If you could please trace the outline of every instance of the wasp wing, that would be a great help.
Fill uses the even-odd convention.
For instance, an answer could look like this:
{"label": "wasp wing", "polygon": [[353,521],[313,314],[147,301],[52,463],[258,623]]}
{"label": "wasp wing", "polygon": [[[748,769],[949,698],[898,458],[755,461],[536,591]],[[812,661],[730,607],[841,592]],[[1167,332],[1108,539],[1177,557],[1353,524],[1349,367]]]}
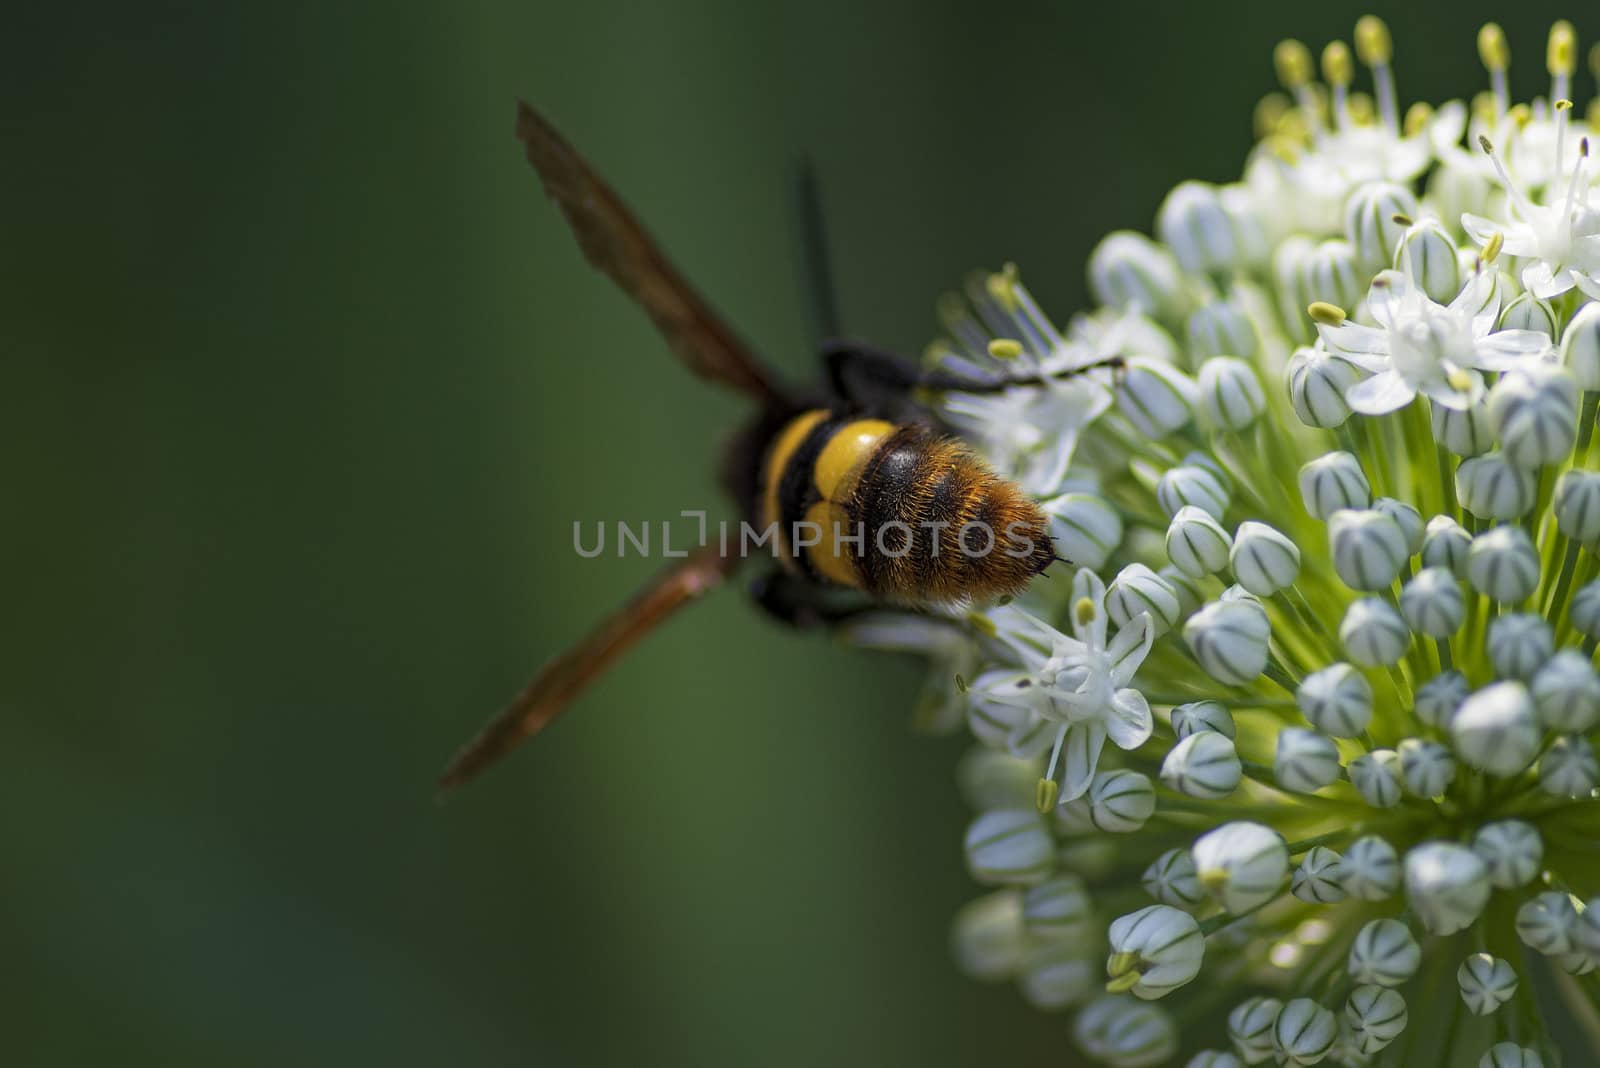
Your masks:
{"label": "wasp wing", "polygon": [[517,134],[547,193],[562,210],[587,260],[610,278],[644,309],[675,353],[696,374],[746,392],[771,405],[783,396],[771,377],[729,327],[687,283],[613,189],[595,173],[581,155],[541,114],[524,102],[518,102]]}
{"label": "wasp wing", "polygon": [[438,781],[442,789],[450,789],[469,781],[523,740],[541,731],[579,694],[637,642],[682,607],[720,585],[740,562],[739,556],[724,556],[716,546],[706,546],[663,572],[575,646],[548,662],[522,692],[457,753]]}

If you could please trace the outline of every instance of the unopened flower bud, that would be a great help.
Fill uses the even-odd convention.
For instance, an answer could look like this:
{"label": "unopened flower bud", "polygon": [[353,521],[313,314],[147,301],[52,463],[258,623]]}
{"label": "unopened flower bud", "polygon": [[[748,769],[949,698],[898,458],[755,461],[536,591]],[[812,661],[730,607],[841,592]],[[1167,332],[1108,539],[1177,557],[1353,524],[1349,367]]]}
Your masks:
{"label": "unopened flower bud", "polygon": [[1227,565],[1233,538],[1211,513],[1195,506],[1183,506],[1173,516],[1166,533],[1166,547],[1168,556],[1174,566],[1192,577],[1201,578],[1216,573]]}
{"label": "unopened flower bud", "polygon": [[1227,1027],[1229,1038],[1248,1066],[1258,1064],[1274,1056],[1274,1045],[1272,1039],[1275,1024],[1283,1008],[1282,1002],[1271,997],[1255,996],[1239,1004],[1227,1016]]}
{"label": "unopened flower bud", "polygon": [[1107,994],[1093,1001],[1080,1011],[1073,1024],[1073,1040],[1093,1059],[1116,1068],[1154,1068],[1169,1061],[1177,1052],[1179,1039],[1177,1026],[1172,1017],[1157,1005],[1128,996]]}
{"label": "unopened flower bud", "polygon": [[1496,1043],[1478,1061],[1477,1068],[1545,1068],[1544,1061],[1537,1051],[1509,1041]]}
{"label": "unopened flower bud", "polygon": [[1199,360],[1222,355],[1230,355],[1248,359],[1256,356],[1260,343],[1256,328],[1249,316],[1234,300],[1220,299],[1205,304],[1189,317],[1186,330],[1191,358]]}
{"label": "unopened flower bud", "polygon": [[1468,555],[1472,541],[1472,535],[1453,518],[1443,515],[1434,517],[1426,524],[1421,551],[1421,559],[1424,567],[1443,567],[1459,578],[1465,578]]}
{"label": "unopened flower bud", "polygon": [[1447,231],[1437,219],[1420,220],[1403,233],[1390,265],[1405,274],[1435,302],[1447,304],[1459,293],[1462,281],[1456,247]]}
{"label": "unopened flower bud", "polygon": [[1540,732],[1536,723],[1531,694],[1521,682],[1507,681],[1492,684],[1468,696],[1462,703],[1450,725],[1451,738],[1455,750],[1466,763],[1490,774],[1503,777],[1518,774],[1529,765],[1538,751]]}
{"label": "unopened flower bud", "polygon": [[1043,1011],[1058,1011],[1084,1002],[1100,991],[1098,962],[1085,957],[1083,946],[1065,941],[1045,941],[1030,946],[1024,954],[1017,980],[1020,993],[1028,1004]]}
{"label": "unopened flower bud", "polygon": [[1367,507],[1371,499],[1370,486],[1356,458],[1349,453],[1336,451],[1325,455],[1304,465],[1300,470],[1298,482],[1301,496],[1306,509],[1315,519],[1326,520],[1339,509],[1359,509]]}
{"label": "unopened flower bud", "polygon": [[1347,972],[1358,982],[1392,988],[1402,985],[1415,974],[1421,962],[1420,946],[1406,925],[1394,919],[1377,919],[1369,922],[1360,929],[1349,952]]}
{"label": "unopened flower bud", "polygon": [[978,980],[993,981],[1010,977],[1020,968],[1027,946],[1027,940],[1022,926],[1019,894],[1013,889],[1004,889],[989,894],[966,905],[956,914],[951,933],[951,944],[956,963],[962,972]]}
{"label": "unopened flower bud", "polygon": [[1289,858],[1284,840],[1275,830],[1257,823],[1237,821],[1225,824],[1199,837],[1191,850],[1201,885],[1230,913],[1239,914],[1264,903],[1276,895],[1288,877]]}
{"label": "unopened flower bud", "polygon": [[1325,350],[1311,347],[1302,347],[1296,350],[1287,367],[1287,381],[1291,403],[1299,419],[1308,426],[1333,430],[1343,425],[1351,415],[1351,410],[1344,398],[1346,392],[1362,378],[1363,372],[1343,357]]}
{"label": "unopened flower bud", "polygon": [[981,814],[969,825],[965,839],[965,850],[969,869],[976,880],[991,885],[1024,885],[1041,881],[1049,874],[1054,864],[1054,843],[1046,824],[1034,809],[999,809]]}
{"label": "unopened flower bud", "polygon": [[1346,653],[1354,663],[1364,667],[1373,667],[1395,664],[1400,660],[1409,644],[1410,636],[1404,621],[1398,611],[1379,598],[1363,598],[1352,603],[1348,608],[1339,628],[1339,636]]}
{"label": "unopened flower bud", "polygon": [[1383,838],[1373,835],[1357,838],[1345,851],[1342,862],[1343,882],[1346,892],[1360,900],[1375,901],[1382,900],[1392,895],[1398,888],[1400,880],[1399,858],[1393,847]]}
{"label": "unopened flower bud", "polygon": [[1297,264],[1301,290],[1319,300],[1343,307],[1354,307],[1364,295],[1366,275],[1359,268],[1354,248],[1349,242],[1341,239],[1331,239],[1316,243]]}
{"label": "unopened flower bud", "polygon": [[1105,564],[1122,540],[1124,527],[1119,512],[1099,495],[1072,493],[1045,502],[1040,506],[1046,515],[1057,554],[1077,566],[1097,570]]}
{"label": "unopened flower bud", "polygon": [[1224,209],[1218,187],[1201,181],[1185,181],[1176,186],[1162,202],[1156,216],[1156,237],[1173,252],[1183,270],[1196,274],[1219,273],[1231,270],[1242,258],[1229,215]]}
{"label": "unopened flower bud", "polygon": [[1163,853],[1144,870],[1141,879],[1143,889],[1159,902],[1179,908],[1194,909],[1205,901],[1205,893],[1199,882],[1193,860],[1188,850],[1174,848]]}
{"label": "unopened flower bud", "polygon": [[1268,661],[1271,628],[1266,612],[1259,604],[1243,600],[1219,600],[1208,604],[1192,615],[1183,628],[1184,638],[1203,669],[1214,679],[1227,685],[1243,685],[1260,676]]}
{"label": "unopened flower bud", "polygon": [[1408,790],[1417,797],[1427,799],[1441,797],[1454,779],[1456,772],[1456,760],[1448,747],[1437,742],[1409,737],[1401,741],[1397,749],[1400,759],[1402,776]]}
{"label": "unopened flower bud", "polygon": [[1600,303],[1590,301],[1583,304],[1568,324],[1562,336],[1560,348],[1561,362],[1573,375],[1578,388],[1583,391],[1600,390]]}
{"label": "unopened flower bud", "polygon": [[1502,374],[1487,396],[1491,425],[1499,440],[1503,454],[1512,463],[1524,469],[1563,461],[1571,452],[1577,436],[1578,392],[1574,377],[1561,366],[1540,362],[1530,362]]}
{"label": "unopened flower bud", "polygon": [[1065,872],[1028,888],[1022,894],[1021,922],[1028,933],[1036,938],[1047,940],[1078,940],[1091,933],[1094,915],[1089,892],[1081,877]]}
{"label": "unopened flower bud", "polygon": [[1129,231],[1117,231],[1106,236],[1091,253],[1088,270],[1091,291],[1100,303],[1124,311],[1133,310],[1169,323],[1186,313],[1188,302],[1178,265],[1171,253],[1143,235]]}
{"label": "unopened flower bud", "polygon": [[1515,296],[1501,311],[1498,326],[1498,330],[1527,330],[1542,333],[1553,339],[1556,335],[1557,317],[1549,302],[1538,298],[1528,291]]}
{"label": "unopened flower bud", "polygon": [[1463,506],[1474,515],[1483,519],[1510,520],[1519,518],[1533,507],[1537,493],[1537,480],[1531,472],[1512,463],[1503,453],[1492,452],[1465,460],[1458,467],[1455,475],[1456,493]]}
{"label": "unopened flower bud", "polygon": [[1156,802],[1154,788],[1150,780],[1142,774],[1128,769],[1098,772],[1091,782],[1088,794],[1090,803],[1091,818],[1098,829],[1110,833],[1129,833],[1139,830],[1154,813]]}
{"label": "unopened flower bud", "polygon": [[1479,403],[1465,409],[1456,409],[1437,404],[1430,404],[1430,425],[1434,440],[1456,456],[1473,457],[1486,453],[1493,447],[1494,439],[1486,405]]}
{"label": "unopened flower bud", "polygon": [[1188,464],[1169,469],[1158,482],[1156,493],[1158,502],[1170,519],[1186,506],[1197,507],[1220,521],[1230,501],[1230,494],[1225,484],[1215,473],[1204,467]]}
{"label": "unopened flower bud", "polygon": [[1287,790],[1309,794],[1338,780],[1341,771],[1337,746],[1331,739],[1314,731],[1292,727],[1285,727],[1278,730],[1274,768],[1274,775],[1279,785]]}
{"label": "unopened flower bud", "polygon": [[1539,873],[1543,857],[1543,842],[1538,832],[1531,824],[1518,820],[1500,820],[1482,825],[1474,836],[1472,848],[1485,863],[1491,884],[1498,889],[1509,889],[1525,885]]}
{"label": "unopened flower bud", "polygon": [[1147,357],[1136,356],[1127,360],[1121,373],[1113,381],[1117,410],[1144,436],[1159,440],[1186,426],[1193,418],[1199,402],[1198,387],[1192,378],[1170,363]]}
{"label": "unopened flower bud", "polygon": [[1201,402],[1201,409],[1208,425],[1215,428],[1236,431],[1246,429],[1260,417],[1266,406],[1265,394],[1253,367],[1243,360],[1230,356],[1218,356],[1208,359],[1200,368],[1197,376]]}
{"label": "unopened flower bud", "polygon": [[1128,626],[1141,612],[1150,615],[1157,638],[1168,630],[1178,621],[1180,609],[1177,593],[1147,565],[1134,563],[1122,569],[1107,588],[1105,604],[1107,613],[1117,629]]}
{"label": "unopened flower bud", "polygon": [[1399,526],[1405,536],[1407,555],[1415,555],[1421,550],[1425,534],[1425,526],[1419,511],[1410,504],[1392,497],[1380,497],[1373,502],[1371,508],[1389,518]]}
{"label": "unopened flower bud", "polygon": [[1310,998],[1296,998],[1286,1002],[1275,1023],[1273,1033],[1274,1049],[1283,1065],[1300,1066],[1316,1064],[1324,1059],[1332,1048],[1338,1036],[1338,1025],[1333,1013]]}
{"label": "unopened flower bud", "polygon": [[1178,742],[1169,752],[1163,761],[1160,774],[1163,783],[1171,789],[1189,796],[1204,799],[1219,799],[1230,794],[1237,788],[1242,776],[1242,766],[1231,739],[1212,731],[1199,731]]}
{"label": "unopened flower bud", "polygon": [[1349,1039],[1359,1053],[1369,1056],[1386,1048],[1403,1033],[1408,1023],[1408,1010],[1404,999],[1396,990],[1370,984],[1356,987],[1345,1002],[1344,1021]]}
{"label": "unopened flower bud", "polygon": [[1462,623],[1465,615],[1465,600],[1455,575],[1444,567],[1425,567],[1403,586],[1400,598],[1401,612],[1413,632],[1435,638],[1446,638],[1455,633]]}
{"label": "unopened flower bud", "polygon": [[1406,534],[1395,521],[1375,509],[1340,509],[1328,517],[1328,530],[1334,570],[1350,589],[1367,592],[1385,590],[1397,579],[1409,556]]}
{"label": "unopened flower bud", "polygon": [[1552,504],[1560,532],[1581,545],[1593,547],[1600,541],[1600,472],[1572,469],[1563,473],[1556,482]]}
{"label": "unopened flower bud", "polygon": [[1155,1000],[1193,980],[1199,972],[1204,956],[1205,940],[1195,919],[1188,913],[1166,905],[1152,905],[1114,920],[1109,927],[1110,956],[1107,964],[1108,988],[1116,992],[1129,992],[1143,1000]]}
{"label": "unopened flower bud", "polygon": [[1400,242],[1408,227],[1404,220],[1414,218],[1419,214],[1415,195],[1405,186],[1385,181],[1371,181],[1357,187],[1345,202],[1344,229],[1346,238],[1355,251],[1357,260],[1369,275],[1391,265]]}
{"label": "unopened flower bud", "polygon": [[1173,728],[1179,740],[1199,731],[1214,731],[1232,739],[1236,737],[1236,728],[1233,718],[1224,705],[1217,701],[1207,700],[1177,706],[1172,709],[1171,718]]}
{"label": "unopened flower bud", "polygon": [[1491,663],[1498,677],[1528,681],[1553,655],[1553,636],[1550,626],[1541,616],[1530,613],[1516,613],[1499,616],[1488,624],[1486,645]]}
{"label": "unopened flower bud", "polygon": [[1540,788],[1546,794],[1557,797],[1574,798],[1589,796],[1600,779],[1600,766],[1591,743],[1581,735],[1566,735],[1556,739],[1540,758],[1538,770]]}
{"label": "unopened flower bud", "polygon": [[1205,589],[1201,581],[1185,574],[1169,563],[1158,570],[1157,574],[1177,596],[1180,608],[1180,617],[1189,616],[1205,601]]}
{"label": "unopened flower bud", "polygon": [[1568,619],[1577,631],[1589,638],[1600,638],[1600,580],[1595,580],[1584,585],[1574,593],[1568,611]]}
{"label": "unopened flower bud", "polygon": [[1576,948],[1579,929],[1578,902],[1568,893],[1561,891],[1545,891],[1522,904],[1516,914],[1515,924],[1518,937],[1530,948],[1546,956],[1565,954]]}
{"label": "unopened flower bud", "polygon": [[1386,809],[1399,804],[1401,797],[1401,770],[1399,758],[1395,750],[1377,749],[1354,758],[1347,767],[1350,780],[1367,804],[1375,808]]}
{"label": "unopened flower bud", "polygon": [[1461,673],[1453,670],[1440,673],[1420,686],[1414,695],[1414,709],[1419,719],[1426,725],[1442,730],[1447,730],[1453,720],[1457,710],[1470,691],[1467,680]]}
{"label": "unopened flower bud", "polygon": [[1474,537],[1467,559],[1467,578],[1474,588],[1494,601],[1505,604],[1520,603],[1531,595],[1538,586],[1540,570],[1538,553],[1526,531],[1520,526],[1504,524]]}
{"label": "unopened flower bud", "polygon": [[1435,841],[1413,847],[1406,855],[1404,865],[1405,890],[1408,903],[1427,930],[1434,935],[1449,935],[1465,929],[1475,923],[1488,900],[1491,890],[1486,867],[1482,861],[1471,849],[1451,842]]}
{"label": "unopened flower bud", "polygon": [[1475,953],[1468,957],[1457,970],[1457,979],[1463,1001],[1469,1011],[1478,1016],[1489,1016],[1515,995],[1518,984],[1517,974],[1508,962],[1485,953]]}
{"label": "unopened flower bud", "polygon": [[1338,853],[1325,847],[1318,846],[1309,850],[1293,873],[1290,890],[1300,900],[1315,904],[1331,904],[1343,900],[1346,895],[1342,885],[1342,859]]}
{"label": "unopened flower bud", "polygon": [[1552,656],[1533,676],[1531,687],[1540,723],[1545,727],[1563,731],[1586,732],[1600,722],[1600,678],[1589,657],[1574,649],[1563,649]]}
{"label": "unopened flower bud", "polygon": [[1298,576],[1300,567],[1300,553],[1297,546],[1286,536],[1263,522],[1247,521],[1240,524],[1234,536],[1229,558],[1231,569],[1239,585],[1257,596],[1266,597],[1292,584]]}

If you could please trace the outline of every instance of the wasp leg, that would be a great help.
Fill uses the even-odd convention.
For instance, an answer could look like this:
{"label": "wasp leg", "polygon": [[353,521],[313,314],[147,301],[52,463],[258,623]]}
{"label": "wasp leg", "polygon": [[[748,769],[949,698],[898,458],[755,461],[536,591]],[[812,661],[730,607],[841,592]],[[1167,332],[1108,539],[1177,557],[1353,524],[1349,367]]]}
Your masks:
{"label": "wasp leg", "polygon": [[750,590],[754,602],[772,618],[783,624],[804,629],[836,625],[871,610],[874,606],[858,594],[829,587],[810,579],[776,568],[752,580]]}
{"label": "wasp leg", "polygon": [[1119,383],[1126,359],[1119,354],[1048,375],[990,376],[939,369],[924,369],[911,359],[853,340],[842,339],[825,342],[822,352],[830,386],[839,398],[863,408],[883,408],[902,403],[916,391],[994,394],[1016,386],[1040,385],[1047,379],[1065,379],[1094,370],[1110,368]]}

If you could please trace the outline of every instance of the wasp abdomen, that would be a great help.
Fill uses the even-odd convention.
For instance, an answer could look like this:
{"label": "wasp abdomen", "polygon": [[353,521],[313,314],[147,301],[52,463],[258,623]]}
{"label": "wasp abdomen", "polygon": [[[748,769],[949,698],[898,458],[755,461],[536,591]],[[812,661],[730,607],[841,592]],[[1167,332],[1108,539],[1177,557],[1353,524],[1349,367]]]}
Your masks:
{"label": "wasp abdomen", "polygon": [[860,588],[881,599],[912,602],[980,600],[1016,593],[1055,558],[1046,522],[1038,507],[1014,484],[995,475],[966,445],[925,427],[850,417],[815,408],[793,418],[771,439],[764,466],[760,520],[765,527],[776,523],[779,555],[792,570],[835,584]]}

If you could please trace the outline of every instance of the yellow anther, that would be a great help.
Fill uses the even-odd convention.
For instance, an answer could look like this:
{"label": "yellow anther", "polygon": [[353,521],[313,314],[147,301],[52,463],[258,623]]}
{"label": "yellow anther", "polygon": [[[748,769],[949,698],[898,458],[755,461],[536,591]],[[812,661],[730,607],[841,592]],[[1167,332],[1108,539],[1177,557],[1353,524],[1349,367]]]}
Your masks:
{"label": "yellow anther", "polygon": [[1261,148],[1268,152],[1277,159],[1288,164],[1293,164],[1298,160],[1303,139],[1299,139],[1285,135],[1280,134],[1266,139],[1261,142]]}
{"label": "yellow anther", "polygon": [[1052,778],[1040,778],[1037,783],[1035,803],[1037,811],[1042,815],[1048,814],[1054,809],[1059,791],[1059,784]]}
{"label": "yellow anther", "polygon": [[1558,112],[1563,112],[1572,110],[1574,106],[1573,100],[1563,98],[1556,101],[1553,106],[1554,110]]}
{"label": "yellow anther", "polygon": [[1212,868],[1200,871],[1197,875],[1198,880],[1204,889],[1213,894],[1220,892],[1229,883],[1229,873],[1224,869]]}
{"label": "yellow anther", "polygon": [[1517,126],[1519,130],[1526,127],[1532,118],[1531,108],[1525,103],[1519,103],[1508,109],[1507,115]]}
{"label": "yellow anther", "polygon": [[1509,45],[1503,30],[1496,23],[1491,22],[1485,24],[1479,31],[1477,42],[1480,59],[1487,70],[1491,72],[1503,72],[1509,67],[1510,57]]}
{"label": "yellow anther", "polygon": [[1472,388],[1473,382],[1472,376],[1465,370],[1458,368],[1451,368],[1446,377],[1447,383],[1451,389],[1460,392],[1467,392]]}
{"label": "yellow anther", "polygon": [[1492,156],[1494,153],[1494,148],[1492,143],[1487,136],[1479,134],[1478,143],[1481,149],[1487,154]]}
{"label": "yellow anther", "polygon": [[1142,977],[1137,971],[1130,971],[1108,981],[1105,988],[1108,992],[1113,994],[1124,993],[1132,989],[1138,984]]}
{"label": "yellow anther", "polygon": [[1492,264],[1501,252],[1504,242],[1504,236],[1503,232],[1495,231],[1485,245],[1479,258],[1483,264]]}
{"label": "yellow anther", "polygon": [[966,619],[972,627],[985,636],[994,637],[998,635],[998,629],[992,620],[977,612],[969,612]]}
{"label": "yellow anther", "polygon": [[1024,352],[1021,343],[1013,339],[997,338],[989,341],[987,348],[990,356],[1000,360],[1010,360],[1018,358]]}
{"label": "yellow anther", "polygon": [[1403,130],[1406,137],[1414,137],[1422,133],[1433,118],[1434,110],[1429,104],[1419,102],[1412,105],[1406,112],[1403,123]]}
{"label": "yellow anther", "polygon": [[1096,608],[1092,599],[1086,596],[1081,598],[1075,603],[1073,613],[1078,626],[1082,627],[1087,626],[1096,618]]}
{"label": "yellow anther", "polygon": [[1366,15],[1357,20],[1354,32],[1356,51],[1363,64],[1372,67],[1388,64],[1392,58],[1392,41],[1388,27],[1381,18],[1373,15]]}
{"label": "yellow anther", "polygon": [[1344,42],[1335,40],[1327,45],[1322,53],[1321,64],[1324,79],[1330,84],[1339,87],[1347,87],[1354,79],[1354,61],[1349,48]]}
{"label": "yellow anther", "polygon": [[1482,120],[1492,120],[1497,108],[1497,102],[1492,90],[1483,90],[1473,95],[1471,103],[1471,112],[1474,118]]}
{"label": "yellow anther", "polygon": [[1392,221],[1401,226],[1409,228],[1414,225],[1414,221],[1408,216],[1403,213],[1394,213],[1391,217]]}
{"label": "yellow anther", "polygon": [[1577,48],[1577,39],[1575,30],[1572,24],[1565,20],[1558,20],[1551,28],[1547,46],[1547,70],[1553,76],[1569,76],[1576,70]]}
{"label": "yellow anther", "polygon": [[1294,39],[1285,39],[1275,47],[1273,55],[1274,66],[1280,82],[1284,87],[1292,91],[1304,87],[1313,77],[1313,66],[1309,49],[1301,42]]}
{"label": "yellow anther", "polygon": [[1016,291],[1019,281],[1016,265],[1007,263],[1001,271],[990,275],[985,280],[985,285],[990,298],[1009,314],[1015,312],[1020,304]]}
{"label": "yellow anther", "polygon": [[1347,98],[1346,109],[1351,121],[1359,125],[1371,124],[1376,121],[1376,108],[1372,99],[1368,94],[1360,92],[1351,92]]}
{"label": "yellow anther", "polygon": [[1343,324],[1347,319],[1347,315],[1344,309],[1331,303],[1320,301],[1314,301],[1307,307],[1307,313],[1313,321],[1323,325],[1336,326]]}
{"label": "yellow anther", "polygon": [[1586,121],[1589,126],[1594,127],[1600,127],[1600,97],[1591,100],[1586,112]]}
{"label": "yellow anther", "polygon": [[1139,962],[1139,957],[1137,953],[1125,951],[1110,954],[1107,963],[1107,975],[1114,977],[1120,976],[1130,971],[1135,970]]}
{"label": "yellow anther", "polygon": [[924,367],[936,367],[948,356],[954,355],[954,351],[950,343],[943,339],[935,339],[924,348],[921,362]]}
{"label": "yellow anther", "polygon": [[1253,114],[1253,127],[1257,140],[1263,140],[1275,132],[1292,105],[1288,97],[1278,91],[1266,95],[1257,102]]}
{"label": "yellow anther", "polygon": [[954,675],[954,683],[959,693],[964,694],[968,693],[968,686],[966,680],[959,672]]}

